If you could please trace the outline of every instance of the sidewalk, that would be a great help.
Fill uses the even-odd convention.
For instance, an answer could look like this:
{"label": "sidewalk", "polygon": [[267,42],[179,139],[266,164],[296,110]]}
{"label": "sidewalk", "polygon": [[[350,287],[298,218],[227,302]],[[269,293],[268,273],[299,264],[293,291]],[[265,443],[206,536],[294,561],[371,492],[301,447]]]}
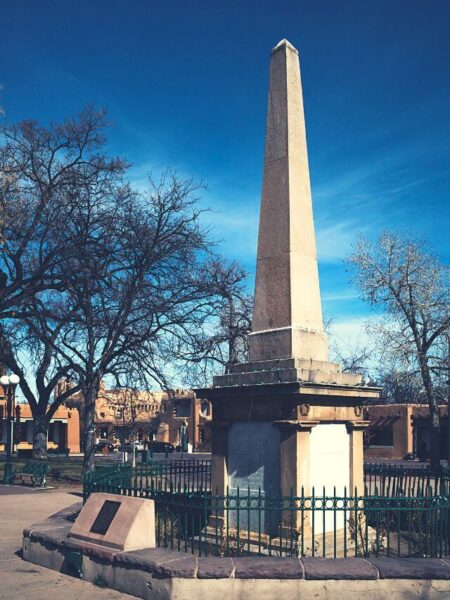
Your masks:
{"label": "sidewalk", "polygon": [[21,549],[23,528],[46,517],[79,500],[80,496],[68,491],[44,491],[18,486],[0,486],[0,600],[20,600],[28,598],[35,600],[48,600],[52,597],[73,600],[132,599],[133,597],[112,590],[99,588],[90,584],[24,561],[17,554]]}

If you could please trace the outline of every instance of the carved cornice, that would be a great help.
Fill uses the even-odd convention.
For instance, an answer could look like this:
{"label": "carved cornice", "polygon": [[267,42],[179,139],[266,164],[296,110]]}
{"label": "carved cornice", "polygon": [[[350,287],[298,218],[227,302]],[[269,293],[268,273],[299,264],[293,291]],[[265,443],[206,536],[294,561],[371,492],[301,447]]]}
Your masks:
{"label": "carved cornice", "polygon": [[295,420],[276,420],[273,425],[283,428],[287,428],[296,429],[299,431],[308,431],[310,432],[312,428],[318,425],[321,422],[317,420],[301,420],[303,421]]}

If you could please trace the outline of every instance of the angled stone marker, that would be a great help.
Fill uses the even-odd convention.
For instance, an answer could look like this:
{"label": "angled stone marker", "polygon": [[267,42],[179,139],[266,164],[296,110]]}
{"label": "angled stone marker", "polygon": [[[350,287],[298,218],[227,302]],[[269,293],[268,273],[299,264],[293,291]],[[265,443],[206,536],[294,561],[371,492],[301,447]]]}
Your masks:
{"label": "angled stone marker", "polygon": [[90,495],[69,533],[69,537],[84,543],[98,545],[108,548],[114,551],[126,551],[147,548],[152,548],[156,547],[155,534],[155,515],[154,500],[97,492]]}

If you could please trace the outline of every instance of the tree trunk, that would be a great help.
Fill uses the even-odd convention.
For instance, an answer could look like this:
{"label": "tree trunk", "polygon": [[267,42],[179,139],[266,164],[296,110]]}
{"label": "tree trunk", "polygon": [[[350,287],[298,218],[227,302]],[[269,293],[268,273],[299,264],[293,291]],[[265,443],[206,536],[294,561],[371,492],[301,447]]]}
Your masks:
{"label": "tree trunk", "polygon": [[440,421],[438,407],[434,405],[432,409],[430,406],[430,423],[431,427],[430,430],[431,444],[430,465],[431,469],[436,470],[440,469]]}
{"label": "tree trunk", "polygon": [[428,402],[430,414],[430,465],[431,469],[436,470],[440,469],[440,425],[439,410],[437,405],[427,360],[425,356],[421,355],[419,358],[422,379]]}
{"label": "tree trunk", "polygon": [[83,389],[84,401],[84,452],[83,475],[94,470],[95,468],[94,462],[95,446],[95,404],[99,388],[99,384],[95,382],[84,390]]}
{"label": "tree trunk", "polygon": [[45,460],[47,457],[47,448],[48,426],[48,421],[45,415],[34,415],[33,418],[33,458],[36,459]]}

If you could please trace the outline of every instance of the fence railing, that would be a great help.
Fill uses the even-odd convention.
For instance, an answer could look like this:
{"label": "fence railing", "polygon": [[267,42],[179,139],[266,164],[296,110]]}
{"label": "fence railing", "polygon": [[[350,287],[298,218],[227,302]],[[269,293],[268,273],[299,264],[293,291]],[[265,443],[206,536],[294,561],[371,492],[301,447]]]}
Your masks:
{"label": "fence railing", "polygon": [[208,495],[174,496],[155,496],[157,511],[157,541],[159,546],[202,555],[240,556],[247,555],[343,557],[393,556],[408,557],[432,557],[445,555],[449,548],[449,516],[450,504],[447,498],[435,497],[394,499],[379,497],[351,496],[321,495],[293,497],[267,498],[260,493],[255,494],[243,493],[238,490],[236,494],[221,497]]}
{"label": "fence railing", "polygon": [[175,459],[163,462],[151,461],[146,464],[137,464],[134,472],[134,476],[139,487],[157,486],[161,488],[171,488],[189,493],[199,491],[210,491],[211,485],[211,460],[204,460]]}
{"label": "fence railing", "polygon": [[[129,463],[97,468],[95,472],[88,477],[88,486],[104,480],[117,482],[119,486],[126,482],[134,488],[143,489],[152,488],[177,491],[186,493],[211,491],[211,460],[176,459],[162,462],[154,461],[138,464],[132,471]],[[450,477],[448,467],[443,467],[437,472],[433,471],[427,466],[402,466],[383,463],[366,463],[364,467],[364,475],[365,495],[371,496],[375,495],[391,497],[404,496],[414,497],[427,495],[430,489],[442,496],[450,495],[449,483]]]}
{"label": "fence railing", "polygon": [[449,485],[450,477],[448,467],[443,466],[438,470],[433,470],[427,465],[422,466],[410,465],[406,466],[398,465],[392,465],[388,463],[366,463],[364,466],[364,482],[369,494],[392,497],[401,496],[422,496],[426,495],[430,488],[436,493],[444,496],[450,494]]}
{"label": "fence railing", "polygon": [[450,550],[450,511],[449,478],[446,469],[435,475],[421,468],[420,472],[382,465],[371,465],[366,469],[365,488],[361,495],[357,491],[327,494],[326,490],[311,490],[311,494],[273,498],[265,496],[261,490],[238,490],[221,497],[210,492],[210,461],[178,462],[174,464],[158,463],[137,466],[121,465],[99,469],[84,479],[84,498],[95,490],[154,499],[156,510],[156,536],[158,546],[203,555],[222,555],[321,556],[325,557],[372,556],[432,557],[447,554]]}
{"label": "fence railing", "polygon": [[119,489],[131,488],[138,491],[145,490],[157,490],[167,492],[173,492],[189,494],[195,492],[209,492],[211,484],[211,462],[207,460],[185,460],[179,459],[165,462],[152,461],[138,464],[133,469],[130,463],[119,464],[105,467],[101,467],[90,473],[84,478],[84,494],[85,498],[93,491],[106,491],[106,488],[111,489],[115,487]]}

